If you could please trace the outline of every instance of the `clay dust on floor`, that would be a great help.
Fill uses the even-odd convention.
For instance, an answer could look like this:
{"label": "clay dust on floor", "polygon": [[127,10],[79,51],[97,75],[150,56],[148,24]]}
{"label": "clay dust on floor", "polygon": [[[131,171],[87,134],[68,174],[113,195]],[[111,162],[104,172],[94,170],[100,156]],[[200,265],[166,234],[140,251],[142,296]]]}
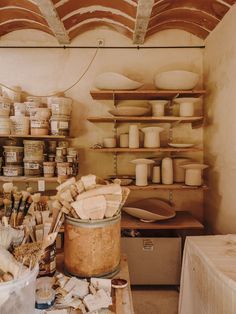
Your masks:
{"label": "clay dust on floor", "polygon": [[134,309],[134,314],[178,314],[178,303],[179,293],[175,287],[145,286],[132,286],[132,294]]}

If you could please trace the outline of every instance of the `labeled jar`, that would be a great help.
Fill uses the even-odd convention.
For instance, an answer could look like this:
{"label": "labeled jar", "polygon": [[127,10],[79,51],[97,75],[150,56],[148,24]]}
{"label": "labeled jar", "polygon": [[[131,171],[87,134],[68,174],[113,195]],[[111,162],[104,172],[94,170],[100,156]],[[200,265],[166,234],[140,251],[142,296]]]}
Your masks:
{"label": "labeled jar", "polygon": [[65,136],[69,136],[70,118],[64,117],[53,117],[50,119],[51,125],[51,134],[54,135]]}
{"label": "labeled jar", "polygon": [[13,177],[22,176],[23,174],[23,168],[22,166],[14,165],[7,165],[9,166],[4,166],[3,169],[3,174],[4,176]]}
{"label": "labeled jar", "polygon": [[55,141],[49,141],[48,144],[48,153],[51,154],[55,154],[56,152],[57,142]]}
{"label": "labeled jar", "polygon": [[44,143],[43,141],[33,140],[25,140],[23,141],[24,145],[24,155],[25,159],[33,161],[43,161],[44,159]]}
{"label": "labeled jar", "polygon": [[5,159],[5,165],[20,165],[23,161],[24,153],[24,149],[23,147],[15,146],[3,146],[4,150],[3,154]]}
{"label": "labeled jar", "polygon": [[20,115],[16,116],[12,116],[10,117],[11,121],[11,134],[14,135],[29,135],[29,130],[30,122],[29,117],[21,116],[23,115]]}
{"label": "labeled jar", "polygon": [[35,161],[25,160],[24,158],[24,174],[27,176],[41,176],[43,167],[43,165],[42,161]]}
{"label": "labeled jar", "polygon": [[55,174],[55,169],[56,163],[54,162],[44,162],[43,165],[43,171],[44,177],[53,177]]}
{"label": "labeled jar", "polygon": [[0,135],[10,135],[11,127],[11,121],[9,117],[0,117]]}
{"label": "labeled jar", "polygon": [[25,116],[26,114],[26,104],[24,103],[14,103],[14,112],[15,116]]}
{"label": "labeled jar", "polygon": [[72,167],[71,163],[67,162],[58,162],[57,165],[57,173],[58,177],[62,178],[63,179],[67,179],[72,173]]}
{"label": "labeled jar", "polygon": [[36,135],[34,136],[43,135],[48,135],[49,133],[49,124],[48,120],[44,120],[32,119],[31,122],[31,135]]}

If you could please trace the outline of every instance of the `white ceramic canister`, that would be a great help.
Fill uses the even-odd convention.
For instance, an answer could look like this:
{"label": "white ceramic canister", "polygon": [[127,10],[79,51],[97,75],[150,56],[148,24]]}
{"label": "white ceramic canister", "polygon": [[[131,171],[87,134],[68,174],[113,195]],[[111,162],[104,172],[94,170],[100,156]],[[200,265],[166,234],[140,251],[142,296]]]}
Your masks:
{"label": "white ceramic canister", "polygon": [[72,109],[72,99],[68,97],[51,97],[50,100],[50,107],[52,111],[52,115],[55,116],[66,116],[70,117]]}
{"label": "white ceramic canister", "polygon": [[49,124],[48,120],[42,120],[34,118],[35,119],[31,119],[30,123],[31,127],[30,133],[32,134],[30,135],[36,135],[34,136],[43,135],[48,135],[49,133]]}
{"label": "white ceramic canister", "polygon": [[[11,103],[7,104],[0,102],[0,116],[3,117],[9,117],[11,108],[10,104]],[[2,98],[1,96],[0,98]]]}
{"label": "white ceramic canister", "polygon": [[185,182],[185,171],[183,167],[180,167],[183,165],[189,162],[190,160],[189,158],[181,157],[175,157],[172,159],[173,163],[173,181],[179,183]]}
{"label": "white ceramic canister", "polygon": [[35,140],[25,140],[23,141],[24,147],[24,156],[27,160],[36,161],[43,161],[44,159],[44,143],[43,141]]}
{"label": "white ceramic canister", "polygon": [[138,125],[129,125],[129,148],[139,148],[139,132]]}
{"label": "white ceramic canister", "polygon": [[51,133],[52,135],[56,135],[69,136],[70,122],[70,118],[66,116],[57,117],[53,116],[52,117],[50,120],[51,124]]}
{"label": "white ceramic canister", "polygon": [[162,184],[173,184],[173,163],[172,158],[168,157],[166,157],[162,159],[161,168]]}
{"label": "white ceramic canister", "polygon": [[27,176],[41,176],[43,168],[43,162],[41,161],[33,161],[25,159],[24,160],[24,174]]}
{"label": "white ceramic canister", "polygon": [[24,149],[23,147],[17,146],[3,146],[4,150],[3,154],[5,159],[5,165],[19,165],[23,162],[24,152],[23,154]]}
{"label": "white ceramic canister", "polygon": [[103,146],[106,148],[112,148],[116,147],[116,139],[113,137],[105,137],[107,138],[103,138]]}
{"label": "white ceramic canister", "polygon": [[10,117],[11,121],[11,134],[14,135],[29,135],[29,130],[30,122],[29,117],[23,116],[24,115],[20,115],[16,116],[12,116]]}
{"label": "white ceramic canister", "polygon": [[23,167],[18,165],[7,165],[9,166],[4,166],[3,169],[3,175],[6,176],[11,177],[22,176],[23,174]]}
{"label": "white ceramic canister", "polygon": [[26,105],[25,103],[21,103],[15,102],[14,105],[14,112],[15,116],[25,116],[26,114]]}
{"label": "white ceramic canister", "polygon": [[67,179],[71,174],[72,173],[71,168],[71,164],[68,162],[58,162],[57,165],[57,173],[58,177],[65,179]]}
{"label": "white ceramic canister", "polygon": [[134,159],[136,160],[132,160],[131,163],[134,163],[136,167],[135,170],[136,179],[136,183],[134,183],[138,186],[144,186],[148,185],[148,165],[153,164],[154,162],[153,160],[147,159]]}
{"label": "white ceramic canister", "polygon": [[151,104],[152,108],[152,116],[157,117],[164,116],[165,114],[165,106],[168,102],[168,100],[152,100],[154,101],[150,101],[147,103]]}
{"label": "white ceramic canister", "polygon": [[149,148],[156,148],[160,147],[160,131],[161,133],[164,129],[160,127],[146,127],[141,129],[144,133],[144,147]]}
{"label": "white ceramic canister", "polygon": [[119,139],[119,143],[121,148],[125,148],[129,147],[129,134],[127,133],[121,133]]}
{"label": "white ceramic canister", "polygon": [[11,127],[11,121],[9,117],[0,117],[0,135],[10,135]]}
{"label": "white ceramic canister", "polygon": [[56,163],[54,162],[44,162],[43,165],[43,169],[44,177],[53,177],[55,174],[55,169]]}
{"label": "white ceramic canister", "polygon": [[208,167],[208,165],[202,164],[197,164],[191,163],[193,164],[187,164],[182,166],[185,170],[185,184],[191,186],[201,186],[202,184],[202,171]]}
{"label": "white ceramic canister", "polygon": [[154,166],[152,170],[152,182],[155,183],[160,183],[161,181],[161,175],[160,166]]}

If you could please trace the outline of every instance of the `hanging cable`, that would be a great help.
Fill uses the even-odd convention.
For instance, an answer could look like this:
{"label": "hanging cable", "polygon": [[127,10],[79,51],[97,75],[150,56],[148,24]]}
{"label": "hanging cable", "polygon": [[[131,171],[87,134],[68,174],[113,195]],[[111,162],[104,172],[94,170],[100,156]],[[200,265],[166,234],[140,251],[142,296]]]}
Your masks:
{"label": "hanging cable", "polygon": [[[71,89],[80,82],[83,77],[84,77],[89,70],[92,65],[94,60],[95,60],[97,54],[100,47],[97,47],[93,56],[91,60],[84,71],[78,79],[71,85],[67,88],[60,92],[63,93],[64,93]],[[30,94],[31,96],[36,97],[50,97],[55,95],[58,93],[52,93],[54,94],[44,95],[38,95]],[[0,83],[0,87],[1,86],[13,92],[20,92],[13,89],[14,88],[9,87],[2,83]]]}

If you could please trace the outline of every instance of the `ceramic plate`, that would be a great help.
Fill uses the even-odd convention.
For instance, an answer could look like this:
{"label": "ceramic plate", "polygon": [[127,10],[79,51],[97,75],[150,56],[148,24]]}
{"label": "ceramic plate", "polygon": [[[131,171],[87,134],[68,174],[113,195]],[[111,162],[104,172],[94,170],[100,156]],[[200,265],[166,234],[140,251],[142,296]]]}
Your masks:
{"label": "ceramic plate", "polygon": [[177,148],[185,148],[192,147],[196,144],[184,143],[168,143],[169,146]]}
{"label": "ceramic plate", "polygon": [[163,220],[169,219],[175,216],[176,214],[172,207],[166,202],[158,199],[156,198],[147,198],[149,199],[145,199],[141,200],[128,204],[128,206],[122,208],[125,212],[141,220],[149,221],[152,220],[152,221]]}
{"label": "ceramic plate", "polygon": [[109,110],[109,114],[110,113],[115,116],[141,116],[146,115],[150,112],[149,108],[141,107],[136,107],[132,106],[128,107],[129,106],[125,107],[119,107],[115,109],[111,110]]}

